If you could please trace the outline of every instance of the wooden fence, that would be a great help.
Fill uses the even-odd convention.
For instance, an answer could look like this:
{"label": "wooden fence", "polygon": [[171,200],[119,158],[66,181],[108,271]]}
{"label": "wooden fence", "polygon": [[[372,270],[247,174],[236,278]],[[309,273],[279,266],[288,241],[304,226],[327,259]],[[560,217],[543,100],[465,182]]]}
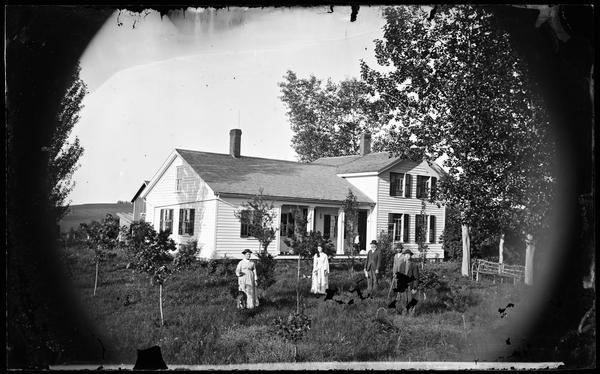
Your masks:
{"label": "wooden fence", "polygon": [[520,265],[510,265],[502,263],[498,263],[484,260],[480,259],[476,259],[472,264],[472,274],[474,274],[476,281],[479,281],[480,274],[485,274],[503,277],[508,277],[513,279],[513,283],[524,280],[525,267]]}

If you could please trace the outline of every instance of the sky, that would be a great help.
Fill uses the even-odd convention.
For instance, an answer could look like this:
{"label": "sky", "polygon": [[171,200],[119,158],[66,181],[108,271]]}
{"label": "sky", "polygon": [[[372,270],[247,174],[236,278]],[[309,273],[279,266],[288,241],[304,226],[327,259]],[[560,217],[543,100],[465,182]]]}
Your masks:
{"label": "sky", "polygon": [[116,10],[91,42],[80,59],[82,79],[86,82],[89,92],[84,100],[79,123],[75,126],[71,135],[78,137],[85,150],[73,178],[75,186],[70,196],[72,204],[95,203],[113,203],[119,200],[130,200],[144,180],[150,180],[174,148],[221,153],[229,153],[229,130],[236,127],[242,130],[241,155],[289,160],[298,160],[291,144],[292,133],[278,86],[287,70],[292,70],[302,79],[312,74],[319,78],[337,81],[360,75],[359,63],[362,58],[371,66],[376,64],[374,56],[374,39],[381,38],[384,22],[380,8],[361,6],[356,22],[350,22],[350,7],[334,7],[334,12],[329,14],[329,7],[296,8],[267,8],[191,9],[171,13],[162,19],[157,12],[147,11],[140,14]]}

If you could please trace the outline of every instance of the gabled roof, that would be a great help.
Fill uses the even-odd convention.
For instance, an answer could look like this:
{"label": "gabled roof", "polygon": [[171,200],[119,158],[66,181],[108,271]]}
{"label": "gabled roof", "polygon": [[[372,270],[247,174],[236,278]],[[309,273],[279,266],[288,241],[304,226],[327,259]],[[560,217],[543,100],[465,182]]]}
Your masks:
{"label": "gabled roof", "polygon": [[[411,161],[402,159],[398,157],[391,157],[388,152],[376,152],[374,153],[369,153],[363,156],[357,155],[351,156],[329,157],[324,157],[313,161],[313,164],[322,165],[329,165],[336,166],[337,174],[347,174],[373,172],[380,173],[402,163],[411,163]],[[440,176],[447,174],[441,167],[434,162],[428,162],[428,165]]]}
{"label": "gabled roof", "polygon": [[138,190],[134,196],[131,200],[132,203],[135,202],[135,201],[145,188],[148,185],[150,181],[146,180],[144,182]]}
{"label": "gabled roof", "polygon": [[321,201],[343,201],[346,197],[349,188],[356,196],[358,201],[364,203],[373,203],[366,195],[342,178],[338,177],[335,166],[301,163],[297,162],[244,156],[234,158],[228,154],[222,154],[176,149],[176,151],[210,187],[216,194],[245,195],[255,195],[262,187],[264,196]]}

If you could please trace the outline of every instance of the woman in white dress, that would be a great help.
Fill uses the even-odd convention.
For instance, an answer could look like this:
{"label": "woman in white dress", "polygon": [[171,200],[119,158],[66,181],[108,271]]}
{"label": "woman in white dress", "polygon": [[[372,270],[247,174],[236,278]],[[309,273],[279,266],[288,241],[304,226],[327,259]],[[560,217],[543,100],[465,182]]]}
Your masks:
{"label": "woman in white dress", "polygon": [[323,251],[322,246],[317,246],[317,253],[314,255],[311,293],[316,294],[325,294],[325,291],[328,287],[328,282],[329,266],[328,259],[327,255]]}
{"label": "woman in white dress", "polygon": [[244,292],[246,295],[246,309],[253,309],[259,305],[257,291],[257,284],[256,265],[250,260],[251,250],[245,249],[242,253],[244,254],[245,258],[238,263],[236,270],[236,275],[238,278],[239,290]]}

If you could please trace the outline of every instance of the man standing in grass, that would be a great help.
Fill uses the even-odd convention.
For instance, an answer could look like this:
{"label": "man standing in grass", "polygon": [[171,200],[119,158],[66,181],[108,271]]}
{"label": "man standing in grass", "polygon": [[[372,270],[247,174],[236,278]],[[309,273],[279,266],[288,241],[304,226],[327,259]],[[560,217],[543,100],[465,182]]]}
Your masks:
{"label": "man standing in grass", "polygon": [[378,282],[379,270],[381,263],[381,257],[380,252],[377,248],[377,240],[372,240],[370,244],[370,249],[367,254],[366,263],[364,271],[367,279],[367,297],[373,298],[374,289],[378,286]]}
{"label": "man standing in grass", "polygon": [[[397,312],[414,314],[414,307],[417,302],[416,296],[417,292],[419,273],[419,267],[410,261],[413,254],[409,249],[405,249],[402,253],[404,260],[398,263],[398,266],[393,269],[397,278],[396,288],[399,292],[398,293],[399,298],[397,299],[396,308]],[[396,260],[394,264],[396,266]]]}

